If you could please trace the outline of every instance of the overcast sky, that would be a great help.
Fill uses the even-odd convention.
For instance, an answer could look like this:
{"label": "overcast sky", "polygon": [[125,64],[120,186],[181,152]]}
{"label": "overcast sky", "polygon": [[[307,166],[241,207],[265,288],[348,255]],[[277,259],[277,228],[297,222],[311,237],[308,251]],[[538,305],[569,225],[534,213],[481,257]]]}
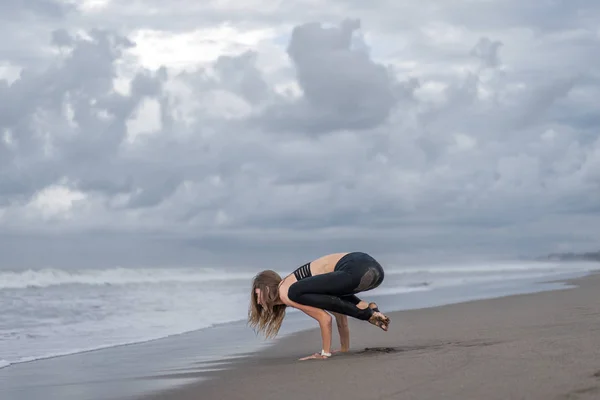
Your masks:
{"label": "overcast sky", "polygon": [[600,35],[600,3],[596,0],[541,0],[526,3],[514,0],[386,0],[371,2],[350,0],[220,1],[0,0],[0,262],[1,266],[174,264],[253,265],[298,264],[327,252],[362,250],[386,261],[411,254],[420,257],[466,254],[500,256],[536,255],[555,251],[594,250],[600,247]]}

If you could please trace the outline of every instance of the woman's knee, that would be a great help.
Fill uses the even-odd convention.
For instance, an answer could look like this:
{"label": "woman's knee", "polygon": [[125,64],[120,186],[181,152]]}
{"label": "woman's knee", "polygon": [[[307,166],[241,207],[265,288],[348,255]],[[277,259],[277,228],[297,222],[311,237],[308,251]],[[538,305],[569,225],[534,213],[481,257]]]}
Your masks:
{"label": "woman's knee", "polygon": [[300,299],[303,292],[299,286],[297,281],[289,287],[287,297],[291,300],[297,303],[300,303]]}

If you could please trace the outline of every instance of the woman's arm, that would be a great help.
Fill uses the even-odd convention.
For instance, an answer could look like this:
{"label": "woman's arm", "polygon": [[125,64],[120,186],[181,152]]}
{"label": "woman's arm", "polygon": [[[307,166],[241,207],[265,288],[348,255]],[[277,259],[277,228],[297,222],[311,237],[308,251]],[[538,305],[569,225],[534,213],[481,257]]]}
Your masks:
{"label": "woman's arm", "polygon": [[345,352],[349,351],[350,343],[350,337],[348,321],[347,316],[342,314],[337,313],[333,313],[335,317],[339,335],[340,336],[341,352]]}
{"label": "woman's arm", "polygon": [[323,310],[317,308],[296,303],[290,301],[292,306],[299,309],[316,320],[317,320],[320,326],[322,341],[322,350],[327,353],[331,353],[332,331],[332,318],[330,314]]}
{"label": "woman's arm", "polygon": [[[316,320],[320,325],[322,341],[322,350],[327,353],[331,353],[332,331],[332,316],[324,310],[310,306],[297,303],[289,299],[287,295],[287,285],[283,284],[279,292],[280,298],[284,304],[299,309]],[[306,358],[327,358],[325,357],[321,357],[318,353]]]}

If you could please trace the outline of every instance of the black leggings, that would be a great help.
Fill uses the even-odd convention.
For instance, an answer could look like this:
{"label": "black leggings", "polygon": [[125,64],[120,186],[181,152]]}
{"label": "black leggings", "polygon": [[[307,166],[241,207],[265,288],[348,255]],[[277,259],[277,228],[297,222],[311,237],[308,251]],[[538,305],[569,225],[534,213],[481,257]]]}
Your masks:
{"label": "black leggings", "polygon": [[374,312],[368,307],[362,311],[356,306],[361,300],[354,294],[374,289],[379,286],[384,278],[384,272],[382,266],[373,258],[366,253],[358,252],[352,252],[341,258],[336,265],[333,272],[309,277],[296,282],[290,286],[288,293],[289,299],[300,304],[306,305],[349,316],[362,320],[368,320]]}

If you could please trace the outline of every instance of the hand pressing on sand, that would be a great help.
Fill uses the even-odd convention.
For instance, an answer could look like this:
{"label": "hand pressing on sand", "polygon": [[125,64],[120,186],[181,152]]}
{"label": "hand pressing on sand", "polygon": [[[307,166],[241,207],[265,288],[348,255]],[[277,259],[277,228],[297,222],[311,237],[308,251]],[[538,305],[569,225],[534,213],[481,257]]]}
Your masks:
{"label": "hand pressing on sand", "polygon": [[[305,357],[298,359],[301,361],[312,359],[326,359],[332,356],[325,356],[320,353],[315,353],[310,356]],[[341,348],[343,349],[338,349],[332,350],[330,354],[332,355],[338,353],[344,353],[349,351],[349,349],[347,349]]]}
{"label": "hand pressing on sand", "polygon": [[319,353],[315,353],[310,356],[304,357],[299,359],[299,361],[302,361],[312,359],[326,359],[330,357],[328,356],[324,356]]}

